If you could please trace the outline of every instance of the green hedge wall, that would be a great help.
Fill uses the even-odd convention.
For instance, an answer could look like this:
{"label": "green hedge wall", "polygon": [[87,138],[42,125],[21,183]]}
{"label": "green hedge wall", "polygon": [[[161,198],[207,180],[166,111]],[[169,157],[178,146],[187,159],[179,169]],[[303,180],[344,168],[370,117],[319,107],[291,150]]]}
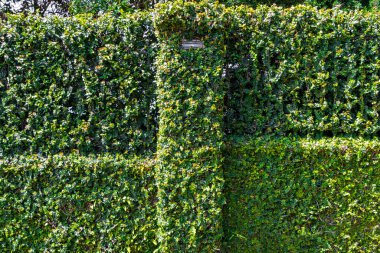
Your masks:
{"label": "green hedge wall", "polygon": [[[287,7],[299,4],[306,4],[319,7],[320,8],[327,8],[338,7],[344,9],[378,9],[380,1],[378,0],[222,0],[220,1],[211,1],[214,2],[218,2],[228,6],[247,5],[255,8],[259,5],[275,5]],[[126,0],[128,1],[118,0],[113,1],[107,0],[89,0],[85,1],[79,0],[71,0],[70,14],[87,13],[92,13],[99,14],[103,12],[112,12],[116,14],[127,12],[132,12],[141,9],[146,9],[153,8],[158,3],[171,2],[167,0]]]}
{"label": "green hedge wall", "polygon": [[379,105],[380,47],[379,13],[347,12],[339,10],[317,10],[313,7],[299,6],[286,9],[262,6],[254,10],[242,7],[236,8],[233,21],[236,36],[231,32],[227,45],[228,59],[226,59],[228,93],[226,105],[226,132],[238,134],[245,133],[259,135],[266,133],[275,133],[279,135],[295,134],[305,136],[363,136],[372,137],[380,135]]}
{"label": "green hedge wall", "polygon": [[143,152],[155,149],[156,142],[155,135],[157,129],[155,99],[155,68],[153,64],[157,51],[157,45],[149,13],[139,13],[116,18],[108,15],[95,19],[88,15],[65,18],[53,17],[44,19],[37,16],[8,16],[8,20],[0,24],[0,126],[0,154],[50,154],[78,150],[82,153],[112,152],[127,153]]}
{"label": "green hedge wall", "polygon": [[[375,252],[379,250],[379,192],[378,145],[376,141],[345,139],[326,139],[318,141],[285,138],[280,136],[344,136],[379,137],[379,14],[356,11],[322,10],[308,6],[298,6],[287,9],[263,6],[253,9],[246,6],[226,7],[218,3],[181,1],[159,4],[154,12],[123,15],[117,18],[107,14],[96,18],[90,15],[79,15],[71,18],[22,16],[9,16],[0,26],[0,159],[0,249],[13,252],[36,251],[199,252],[310,252],[328,251],[351,252]],[[200,39],[205,47],[186,50],[181,47],[182,40]],[[224,149],[226,136],[249,134],[251,139],[231,143]],[[157,158],[124,158],[151,152],[156,152]],[[264,134],[272,134],[267,138],[259,138]]]}
{"label": "green hedge wall", "polygon": [[154,160],[148,157],[127,159],[121,156],[107,155],[91,156],[85,157],[75,154],[66,155],[59,154],[45,158],[34,155],[0,159],[0,251],[5,252],[136,252],[153,252],[156,246],[155,232],[156,228],[156,189],[154,181]]}
{"label": "green hedge wall", "polygon": [[[224,86],[221,78],[224,55],[223,38],[214,32],[217,28],[218,23],[211,27],[208,23],[217,20],[221,13],[219,8],[211,4],[198,5],[193,3],[172,3],[160,6],[156,11],[155,26],[161,47],[157,61],[157,81],[158,87],[157,96],[159,112],[159,126],[157,152],[157,167],[156,176],[158,191],[157,211],[158,215],[158,240],[160,244],[159,252],[219,252],[221,245],[222,234],[221,212],[224,201],[222,194],[223,178],[221,164],[222,160],[223,130],[222,131]],[[185,50],[181,48],[182,39],[200,39],[205,43],[205,48],[196,48]]]}
{"label": "green hedge wall", "polygon": [[259,5],[275,5],[287,7],[293,6],[299,4],[305,4],[322,8],[331,8],[336,7],[343,9],[377,9],[379,6],[379,0],[292,0],[234,0],[223,0],[218,2],[220,2],[230,6],[242,4],[248,5],[253,7],[257,7]]}
{"label": "green hedge wall", "polygon": [[379,187],[380,177],[380,142],[358,139],[327,138],[320,140],[281,138],[277,139],[262,137],[246,139],[242,138],[230,141],[225,152],[225,191],[227,202],[224,211],[225,251],[230,252],[378,252],[380,248],[379,214],[380,191]]}

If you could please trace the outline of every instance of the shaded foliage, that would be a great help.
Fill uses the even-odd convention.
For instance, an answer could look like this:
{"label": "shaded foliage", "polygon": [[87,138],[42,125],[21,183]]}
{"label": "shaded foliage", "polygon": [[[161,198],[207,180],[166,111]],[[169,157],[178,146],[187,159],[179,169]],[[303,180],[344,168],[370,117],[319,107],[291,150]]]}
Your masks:
{"label": "shaded foliage", "polygon": [[57,14],[62,16],[66,16],[69,14],[70,0],[0,0],[0,12],[11,13],[27,13],[38,14],[44,16],[53,14]]}
{"label": "shaded foliage", "polygon": [[380,208],[379,204],[380,194],[379,184],[380,180],[380,146],[378,141],[370,141],[362,139],[326,138],[319,140],[265,137],[255,138],[243,138],[235,136],[226,143],[224,172],[227,203],[224,210],[225,252],[378,252],[380,248],[379,216]]}

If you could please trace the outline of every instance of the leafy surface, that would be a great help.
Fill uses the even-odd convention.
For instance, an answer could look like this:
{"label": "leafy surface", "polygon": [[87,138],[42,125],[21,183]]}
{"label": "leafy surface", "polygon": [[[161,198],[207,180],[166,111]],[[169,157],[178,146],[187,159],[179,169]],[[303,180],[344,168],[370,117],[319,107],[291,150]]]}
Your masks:
{"label": "leafy surface", "polygon": [[121,156],[104,155],[85,157],[76,154],[64,155],[60,154],[44,158],[36,156],[22,156],[0,160],[0,251],[8,252],[152,252],[155,248],[156,212],[156,188],[154,182],[154,160],[150,158],[137,158],[127,159]]}
{"label": "leafy surface", "polygon": [[380,208],[379,204],[380,198],[379,184],[380,180],[380,145],[378,141],[369,141],[358,139],[327,138],[319,140],[288,138],[239,138],[231,141],[227,146],[224,166],[226,205],[224,211],[225,252],[378,252],[380,248],[379,217]]}

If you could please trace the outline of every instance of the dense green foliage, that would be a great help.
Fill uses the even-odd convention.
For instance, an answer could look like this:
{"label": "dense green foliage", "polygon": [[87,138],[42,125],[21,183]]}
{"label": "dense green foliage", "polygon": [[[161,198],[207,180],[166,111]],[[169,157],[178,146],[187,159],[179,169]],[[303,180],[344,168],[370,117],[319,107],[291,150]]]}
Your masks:
{"label": "dense green foliage", "polygon": [[[222,192],[223,182],[221,164],[221,153],[223,133],[222,129],[224,88],[221,78],[223,64],[224,48],[220,38],[210,33],[208,22],[217,18],[220,14],[219,9],[214,9],[207,5],[183,4],[163,5],[156,13],[155,27],[160,41],[161,49],[157,62],[157,73],[158,81],[157,102],[160,114],[157,153],[157,169],[156,176],[158,191],[158,201],[157,205],[158,239],[160,246],[160,252],[216,252],[220,250],[222,234],[221,214],[223,201]],[[181,42],[183,38],[198,38],[204,41],[206,47],[186,50],[181,49]]]}
{"label": "dense green foliage", "polygon": [[303,4],[314,6],[321,8],[330,8],[337,7],[343,9],[364,9],[362,8],[368,9],[377,8],[380,0],[292,0],[234,0],[221,0],[223,1],[218,1],[227,5],[237,5],[242,4],[254,7],[256,7],[259,5],[275,5],[280,6],[289,7],[294,5]]}
{"label": "dense green foliage", "polygon": [[[329,138],[318,140],[287,138],[282,136],[338,136],[375,137],[380,135],[379,104],[380,48],[380,25],[378,13],[348,12],[305,6],[288,8],[261,6],[254,9],[247,6],[229,7],[213,2],[180,2],[161,3],[150,13],[122,14],[130,10],[114,10],[120,16],[109,14],[98,17],[100,10],[93,11],[96,15],[80,15],[68,18],[57,17],[9,16],[0,25],[0,251],[11,252],[39,251],[98,252],[318,252],[379,252],[379,144],[375,141]],[[202,48],[182,49],[182,41],[196,39],[204,43]],[[235,141],[246,134],[250,135],[249,140]],[[153,151],[158,155],[154,158],[147,158]],[[259,137],[269,133],[271,137]]]}
{"label": "dense green foliage", "polygon": [[154,160],[150,158],[126,159],[121,156],[106,155],[85,157],[72,154],[67,156],[61,155],[56,155],[45,158],[37,156],[24,156],[0,160],[0,251],[5,252],[151,252],[155,249],[156,211],[155,205],[156,189],[154,182]]}
{"label": "dense green foliage", "polygon": [[126,12],[133,12],[140,9],[145,9],[152,8],[157,1],[153,0],[71,0],[70,7],[70,14],[86,13],[101,14],[101,13],[110,12],[116,14],[120,14]]}
{"label": "dense green foliage", "polygon": [[154,78],[155,72],[153,63],[157,50],[151,19],[148,14],[141,13],[117,18],[106,15],[94,20],[89,16],[78,16],[70,18],[53,18],[43,19],[36,16],[8,16],[8,21],[0,24],[0,153],[6,154],[36,153],[49,154],[60,152],[70,152],[75,149],[82,153],[105,152],[144,152],[155,148],[156,119]]}
{"label": "dense green foliage", "polygon": [[[304,4],[318,7],[319,8],[327,8],[356,9],[378,9],[380,1],[378,0],[224,0],[214,1],[209,2],[218,2],[228,6],[247,5],[255,8],[259,5],[267,5],[269,6],[274,5],[288,7],[300,4]],[[130,12],[140,9],[146,9],[153,8],[158,3],[171,2],[167,0],[118,0],[114,1],[110,0],[71,0],[70,4],[71,14],[84,13],[93,13],[98,14],[102,12],[111,12],[115,13]],[[201,1],[188,0],[184,1],[180,3],[189,2],[203,2]]]}
{"label": "dense green foliage", "polygon": [[254,10],[238,8],[235,17],[237,40],[233,34],[229,37],[226,81],[229,87],[226,109],[227,132],[256,134],[275,133],[279,135],[296,134],[300,135],[323,136],[380,136],[380,130],[379,111],[380,113],[379,94],[380,58],[380,26],[378,13],[346,12],[339,10],[317,10],[313,7],[299,6],[286,9],[262,6]]}
{"label": "dense green foliage", "polygon": [[224,211],[224,227],[226,242],[226,252],[380,252],[379,212],[380,190],[378,185],[380,181],[380,143],[376,141],[366,141],[362,139],[341,139],[337,138],[318,140],[279,138],[253,138],[232,141],[226,150],[224,170],[227,205]]}
{"label": "dense green foliage", "polygon": [[[28,0],[0,0],[0,13],[29,13],[35,15],[48,16],[53,14],[57,14],[62,16],[75,15],[81,13],[91,13],[95,15],[101,15],[108,12],[118,16],[126,12],[132,12],[154,8],[157,3],[171,2],[168,0],[38,0],[34,1]],[[288,7],[300,4],[312,5],[321,8],[361,9],[372,10],[377,10],[380,4],[380,0],[292,0],[213,0],[209,2],[216,2],[224,4],[228,6],[247,5],[255,8],[259,5],[274,5]],[[183,2],[202,2],[197,0],[184,0]]]}

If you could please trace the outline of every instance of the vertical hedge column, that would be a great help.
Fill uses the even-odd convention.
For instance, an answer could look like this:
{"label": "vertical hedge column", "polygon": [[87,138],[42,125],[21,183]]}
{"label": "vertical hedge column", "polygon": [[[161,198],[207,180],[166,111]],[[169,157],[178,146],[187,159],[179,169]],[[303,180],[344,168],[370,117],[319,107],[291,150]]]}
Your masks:
{"label": "vertical hedge column", "polygon": [[[223,42],[215,31],[207,23],[205,12],[210,11],[209,15],[217,15],[217,10],[209,8],[203,4],[185,3],[185,7],[176,3],[161,6],[156,16],[156,28],[161,44],[161,51],[157,60],[158,74],[158,102],[160,118],[159,124],[157,180],[158,190],[158,237],[161,252],[215,252],[219,250],[222,236],[221,213],[224,200],[222,195],[223,177],[221,167],[222,158],[221,151],[223,142],[222,125],[224,88],[221,80],[224,55]],[[187,50],[181,48],[182,39],[195,39],[201,39],[204,43],[204,48],[194,48]]]}

